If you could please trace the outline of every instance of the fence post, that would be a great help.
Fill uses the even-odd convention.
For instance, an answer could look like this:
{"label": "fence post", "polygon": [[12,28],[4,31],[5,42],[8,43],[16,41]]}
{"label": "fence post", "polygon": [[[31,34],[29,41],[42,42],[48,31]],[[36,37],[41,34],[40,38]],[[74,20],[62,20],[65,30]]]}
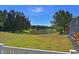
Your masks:
{"label": "fence post", "polygon": [[0,54],[3,54],[4,50],[3,52],[3,48],[4,44],[0,43]]}

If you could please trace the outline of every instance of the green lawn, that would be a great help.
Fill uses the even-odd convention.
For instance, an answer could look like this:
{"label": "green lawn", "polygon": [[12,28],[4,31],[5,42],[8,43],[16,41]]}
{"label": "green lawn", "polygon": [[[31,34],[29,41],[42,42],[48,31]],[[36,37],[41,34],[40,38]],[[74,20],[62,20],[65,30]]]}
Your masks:
{"label": "green lawn", "polygon": [[0,32],[0,42],[3,43],[5,44],[3,45],[13,46],[27,48],[33,48],[38,49],[49,50],[62,51],[70,51],[68,50],[72,49],[72,45],[70,41],[68,40],[67,35],[58,35],[58,33],[48,34],[37,35],[25,34],[20,34],[12,33],[4,32]]}

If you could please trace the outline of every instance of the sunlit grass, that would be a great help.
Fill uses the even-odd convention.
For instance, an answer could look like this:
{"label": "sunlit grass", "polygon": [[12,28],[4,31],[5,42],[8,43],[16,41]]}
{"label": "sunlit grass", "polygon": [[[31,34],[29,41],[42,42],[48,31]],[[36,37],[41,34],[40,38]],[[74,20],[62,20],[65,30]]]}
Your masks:
{"label": "sunlit grass", "polygon": [[8,33],[9,32],[0,32],[0,42],[3,43],[5,44],[3,45],[13,46],[27,48],[31,48],[40,49],[49,50],[62,51],[70,51],[68,50],[72,49],[72,45],[70,41],[68,40],[67,35],[59,35],[58,33],[48,34],[38,35],[24,34]]}

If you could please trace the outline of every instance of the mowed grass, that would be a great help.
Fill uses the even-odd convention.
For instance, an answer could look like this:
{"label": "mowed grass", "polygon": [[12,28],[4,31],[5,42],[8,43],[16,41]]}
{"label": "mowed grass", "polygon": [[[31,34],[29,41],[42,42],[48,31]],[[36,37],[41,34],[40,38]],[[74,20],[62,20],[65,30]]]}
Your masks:
{"label": "mowed grass", "polygon": [[46,50],[50,50],[54,51],[52,50],[59,51],[70,51],[68,50],[72,49],[72,45],[70,41],[68,40],[67,35],[59,35],[58,33],[48,34],[38,35],[24,34],[8,33],[9,32],[0,32],[0,43],[3,43],[4,45],[13,46],[27,48],[41,49]]}

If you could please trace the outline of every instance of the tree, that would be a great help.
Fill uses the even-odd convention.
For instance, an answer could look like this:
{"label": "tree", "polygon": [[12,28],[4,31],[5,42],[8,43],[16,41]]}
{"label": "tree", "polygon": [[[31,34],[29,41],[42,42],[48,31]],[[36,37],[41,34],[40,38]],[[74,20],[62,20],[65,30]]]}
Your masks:
{"label": "tree", "polygon": [[26,20],[26,29],[30,29],[31,28],[31,24],[29,20],[29,17],[27,17]]}
{"label": "tree", "polygon": [[16,12],[13,10],[9,11],[11,12],[7,12],[5,19],[5,23],[4,24],[5,28],[3,28],[7,31],[14,31],[15,30],[14,26],[15,22],[15,16]]}
{"label": "tree", "polygon": [[1,32],[4,28],[4,23],[5,13],[4,15],[3,11],[0,10],[0,30]]}
{"label": "tree", "polygon": [[67,11],[61,10],[60,10],[56,12],[53,17],[54,19],[54,24],[58,32],[59,31],[61,33],[68,33],[69,31],[69,24],[72,19],[72,14]]}
{"label": "tree", "polygon": [[7,12],[4,24],[5,27],[3,28],[7,31],[21,31],[27,28],[27,29],[30,28],[31,25],[29,19],[27,19],[23,13],[24,12],[20,12],[12,10],[8,12]]}

